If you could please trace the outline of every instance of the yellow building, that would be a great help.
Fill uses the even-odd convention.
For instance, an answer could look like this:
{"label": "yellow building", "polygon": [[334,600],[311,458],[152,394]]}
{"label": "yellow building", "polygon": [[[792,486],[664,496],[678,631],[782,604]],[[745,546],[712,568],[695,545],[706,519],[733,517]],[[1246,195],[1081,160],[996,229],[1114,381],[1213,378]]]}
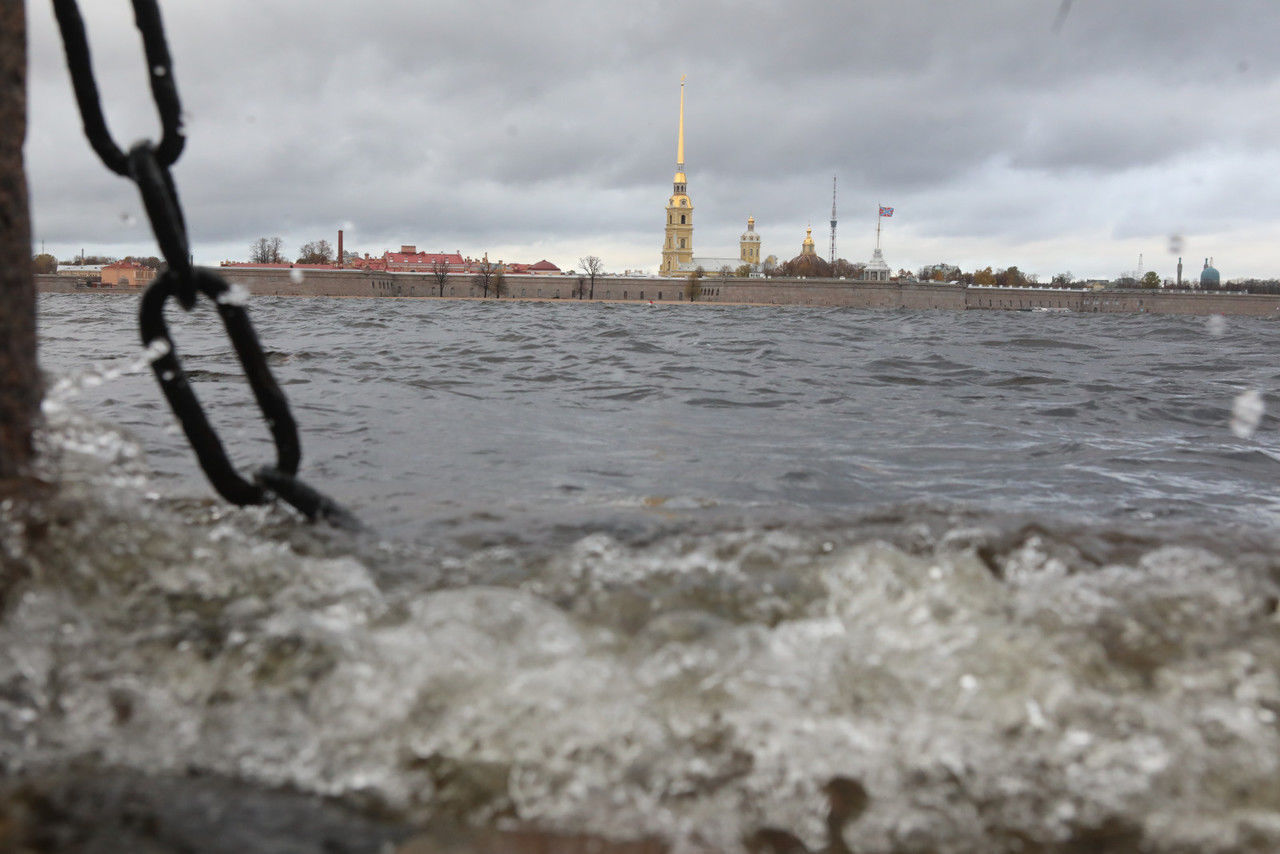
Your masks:
{"label": "yellow building", "polygon": [[760,236],[755,230],[755,217],[749,217],[747,223],[747,231],[740,236],[740,262],[754,266],[760,265]]}
{"label": "yellow building", "polygon": [[801,252],[799,257],[812,256],[816,256],[816,249],[815,244],[812,238],[812,229],[810,227],[806,229],[806,236],[802,243]]}
{"label": "yellow building", "polygon": [[674,176],[673,191],[667,206],[667,219],[660,271],[661,275],[677,275],[682,267],[689,267],[693,261],[692,233],[693,229],[692,218],[693,207],[687,193],[687,183],[684,160],[684,93],[685,81],[682,76],[681,84],[676,171]]}
{"label": "yellow building", "polygon": [[156,276],[156,270],[135,261],[124,260],[105,265],[101,270],[101,282],[103,286],[126,287],[141,287],[150,283]]}
{"label": "yellow building", "polygon": [[684,94],[685,80],[682,76],[681,87],[676,169],[673,185],[673,192],[668,201],[662,257],[659,274],[665,276],[679,276],[699,268],[705,271],[737,270],[744,264],[750,265],[753,273],[760,269],[760,236],[754,229],[754,216],[748,219],[747,230],[740,238],[740,254],[737,259],[726,257],[695,257],[693,249],[693,224],[692,219],[693,205],[688,195],[684,153]]}

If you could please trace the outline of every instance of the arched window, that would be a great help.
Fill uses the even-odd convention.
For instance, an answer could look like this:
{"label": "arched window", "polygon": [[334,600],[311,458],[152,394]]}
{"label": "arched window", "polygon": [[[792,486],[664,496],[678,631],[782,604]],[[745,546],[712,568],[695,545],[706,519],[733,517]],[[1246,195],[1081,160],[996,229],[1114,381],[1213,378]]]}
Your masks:
{"label": "arched window", "polygon": [[681,224],[686,224],[686,215],[682,214],[681,217]]}
{"label": "arched window", "polygon": [[686,248],[686,241],[683,237],[680,240],[680,247],[681,249]]}

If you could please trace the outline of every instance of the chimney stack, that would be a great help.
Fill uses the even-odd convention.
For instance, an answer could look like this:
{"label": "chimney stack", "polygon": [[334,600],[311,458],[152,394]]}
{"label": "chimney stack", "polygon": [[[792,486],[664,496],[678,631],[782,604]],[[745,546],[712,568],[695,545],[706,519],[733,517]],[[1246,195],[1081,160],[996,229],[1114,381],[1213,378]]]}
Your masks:
{"label": "chimney stack", "polygon": [[339,268],[344,268],[344,257],[343,253],[344,249],[343,238],[343,229],[338,229],[337,252],[337,264]]}

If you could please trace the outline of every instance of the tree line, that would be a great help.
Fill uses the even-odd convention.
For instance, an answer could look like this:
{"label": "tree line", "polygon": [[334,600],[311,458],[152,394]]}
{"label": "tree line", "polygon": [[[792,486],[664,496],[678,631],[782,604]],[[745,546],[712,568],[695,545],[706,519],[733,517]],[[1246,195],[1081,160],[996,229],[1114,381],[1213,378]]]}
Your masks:
{"label": "tree line", "polygon": [[[334,263],[336,256],[335,250],[327,240],[323,239],[306,243],[301,246],[294,261],[290,262],[283,252],[283,240],[277,237],[259,237],[250,246],[249,260],[253,263],[265,263],[330,264]],[[344,260],[350,262],[358,257],[357,253],[344,250]]]}

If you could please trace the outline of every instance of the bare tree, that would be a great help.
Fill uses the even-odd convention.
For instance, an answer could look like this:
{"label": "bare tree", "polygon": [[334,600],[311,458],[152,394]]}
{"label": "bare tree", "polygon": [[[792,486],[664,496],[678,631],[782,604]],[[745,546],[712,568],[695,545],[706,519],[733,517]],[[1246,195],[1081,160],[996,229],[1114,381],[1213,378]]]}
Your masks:
{"label": "bare tree", "polygon": [[302,264],[329,264],[333,262],[334,256],[334,251],[327,240],[321,240],[307,243],[300,248],[300,254],[296,262]]}
{"label": "bare tree", "polygon": [[503,283],[501,275],[501,263],[489,261],[487,256],[477,263],[475,275],[473,277],[473,283],[481,289],[483,297],[488,297],[490,290],[494,290],[496,296],[500,296],[500,287]]}
{"label": "bare tree", "polygon": [[854,279],[860,278],[862,271],[865,269],[865,265],[851,263],[846,259],[842,258],[838,258],[832,267],[831,272],[832,276],[837,278]]}
{"label": "bare tree", "polygon": [[282,253],[282,239],[277,236],[272,238],[260,237],[251,244],[250,261],[256,263],[282,263],[284,259]]}
{"label": "bare tree", "polygon": [[600,275],[603,269],[603,262],[599,257],[593,255],[589,255],[579,259],[584,272],[589,278],[589,299],[594,299],[594,283],[598,275]]}
{"label": "bare tree", "polygon": [[434,279],[438,287],[438,296],[444,297],[444,288],[447,281],[450,270],[450,265],[446,257],[441,253],[435,257],[430,268],[430,274]]}

